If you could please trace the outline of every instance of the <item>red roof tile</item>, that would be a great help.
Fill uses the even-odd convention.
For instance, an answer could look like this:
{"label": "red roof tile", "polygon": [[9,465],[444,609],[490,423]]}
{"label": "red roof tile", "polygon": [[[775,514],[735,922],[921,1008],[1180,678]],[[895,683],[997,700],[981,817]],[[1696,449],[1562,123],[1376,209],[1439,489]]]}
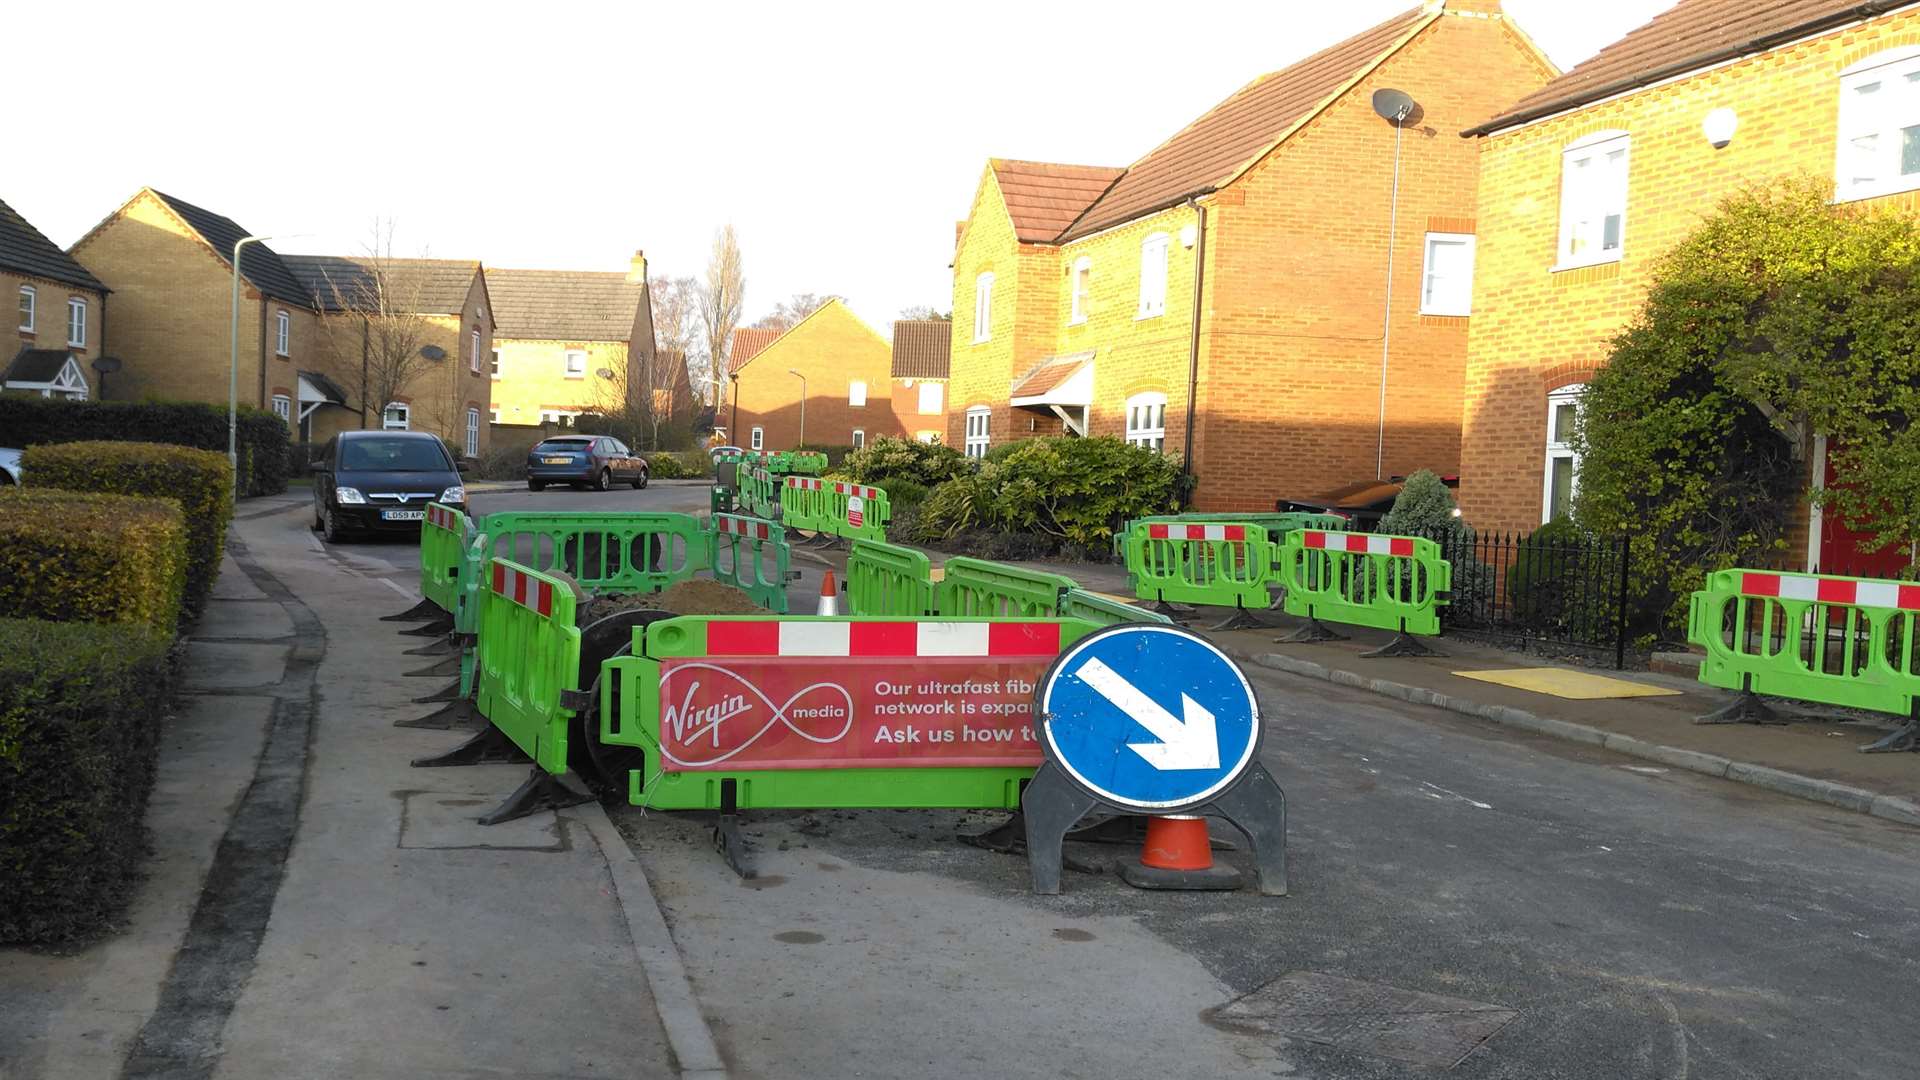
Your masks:
{"label": "red roof tile", "polygon": [[1011,398],[1030,398],[1046,394],[1067,381],[1094,357],[1094,352],[1090,350],[1071,354],[1048,358],[1013,382],[1010,392]]}
{"label": "red roof tile", "polygon": [[736,371],[775,340],[784,332],[782,328],[741,327],[734,330],[729,358],[729,371]]}
{"label": "red roof tile", "polygon": [[1051,242],[1082,212],[1102,194],[1124,170],[1115,168],[1021,161],[995,158],[990,162],[1019,241],[1033,243]]}
{"label": "red roof tile", "polygon": [[1677,4],[1519,102],[1500,116],[1466,132],[1470,135],[1483,135],[1741,56],[1766,49],[1899,6],[1911,0],[1772,0],[1760,4],[1750,0],[1681,0]]}

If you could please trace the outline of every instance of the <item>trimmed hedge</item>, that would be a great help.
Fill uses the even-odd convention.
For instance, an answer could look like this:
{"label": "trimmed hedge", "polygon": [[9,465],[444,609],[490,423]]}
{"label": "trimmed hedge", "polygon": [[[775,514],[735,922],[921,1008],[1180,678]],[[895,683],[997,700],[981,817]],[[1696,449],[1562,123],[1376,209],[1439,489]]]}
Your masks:
{"label": "trimmed hedge", "polygon": [[171,680],[167,636],[129,627],[0,619],[0,943],[52,943],[70,941],[102,929],[120,912],[131,895],[145,848],[144,814],[153,780],[161,723],[168,705]]}
{"label": "trimmed hedge", "polygon": [[[43,444],[96,440],[164,443],[215,452],[225,458],[229,423],[224,405],[193,402],[79,401],[24,395],[0,395],[0,445],[19,448]],[[274,494],[286,490],[289,455],[289,435],[286,423],[273,413],[243,406],[237,413],[236,436],[243,496]]]}
{"label": "trimmed hedge", "polygon": [[143,624],[170,636],[180,619],[187,568],[187,526],[178,505],[172,500],[56,490],[14,490],[0,493],[0,616],[70,622]]}
{"label": "trimmed hedge", "polygon": [[232,474],[227,460],[220,454],[177,446],[126,442],[74,442],[28,447],[21,461],[27,487],[102,492],[178,499],[189,532],[185,602],[188,612],[201,611],[218,573],[226,532],[233,515]]}

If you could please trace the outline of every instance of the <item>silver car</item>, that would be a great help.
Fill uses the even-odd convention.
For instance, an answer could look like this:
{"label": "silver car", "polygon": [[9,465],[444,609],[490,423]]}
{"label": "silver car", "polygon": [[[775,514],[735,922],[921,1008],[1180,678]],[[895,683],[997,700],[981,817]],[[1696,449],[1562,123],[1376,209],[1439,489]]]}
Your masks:
{"label": "silver car", "polygon": [[0,448],[0,487],[19,485],[23,482],[21,464],[22,450]]}

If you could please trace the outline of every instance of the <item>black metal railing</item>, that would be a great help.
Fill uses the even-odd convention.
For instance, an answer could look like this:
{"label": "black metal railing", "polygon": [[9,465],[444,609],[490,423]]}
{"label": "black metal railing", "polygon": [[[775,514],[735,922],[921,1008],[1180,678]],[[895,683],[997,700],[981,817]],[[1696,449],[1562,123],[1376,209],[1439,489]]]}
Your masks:
{"label": "black metal railing", "polygon": [[1572,534],[1475,533],[1460,529],[1428,532],[1452,567],[1451,599],[1440,611],[1444,632],[1488,640],[1501,646],[1576,653],[1598,661],[1610,657],[1616,668],[1625,668],[1627,639],[1627,586],[1631,552],[1626,537],[1591,537]]}

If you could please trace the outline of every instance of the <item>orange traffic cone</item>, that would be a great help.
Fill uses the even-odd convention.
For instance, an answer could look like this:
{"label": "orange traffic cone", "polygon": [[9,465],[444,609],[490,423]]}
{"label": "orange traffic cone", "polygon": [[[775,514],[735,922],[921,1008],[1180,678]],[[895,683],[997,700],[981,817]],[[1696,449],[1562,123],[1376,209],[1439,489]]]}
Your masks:
{"label": "orange traffic cone", "polygon": [[1142,853],[1138,863],[1121,861],[1117,870],[1123,880],[1137,888],[1171,890],[1232,890],[1241,887],[1241,874],[1231,867],[1214,865],[1211,853],[1211,841],[1204,817],[1189,815],[1154,816],[1148,820]]}
{"label": "orange traffic cone", "polygon": [[837,609],[838,591],[834,573],[829,570],[824,573],[820,595],[816,614],[820,616],[837,616],[839,613]]}

